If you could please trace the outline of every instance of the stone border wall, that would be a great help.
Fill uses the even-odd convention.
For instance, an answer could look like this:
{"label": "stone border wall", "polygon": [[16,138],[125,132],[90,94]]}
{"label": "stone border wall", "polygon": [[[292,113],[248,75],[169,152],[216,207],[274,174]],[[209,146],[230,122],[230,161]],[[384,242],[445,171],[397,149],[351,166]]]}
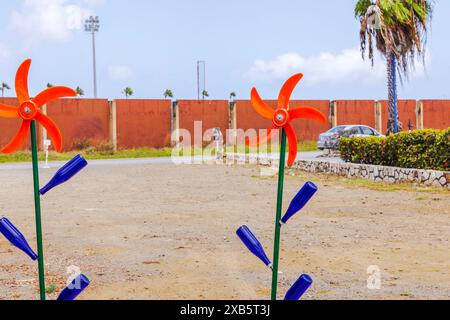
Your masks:
{"label": "stone border wall", "polygon": [[[297,160],[291,168],[312,173],[320,173],[333,174],[350,178],[362,178],[378,182],[394,183],[409,182],[417,183],[425,185],[450,189],[450,172],[429,170],[409,169],[371,165],[346,163],[336,163],[317,160]],[[270,159],[266,157],[260,157],[256,155],[226,154],[227,162],[234,161],[240,163],[246,163],[257,164],[265,166],[278,166],[279,159]]]}

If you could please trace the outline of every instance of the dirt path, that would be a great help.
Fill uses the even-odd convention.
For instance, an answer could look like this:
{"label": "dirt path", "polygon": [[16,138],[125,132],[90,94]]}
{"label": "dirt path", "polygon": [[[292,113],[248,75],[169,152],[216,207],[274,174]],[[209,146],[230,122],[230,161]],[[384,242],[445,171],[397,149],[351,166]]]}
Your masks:
{"label": "dirt path", "polygon": [[[78,266],[92,280],[92,286],[83,294],[83,299],[265,299],[269,298],[270,273],[258,260],[246,251],[235,235],[235,229],[246,223],[258,236],[271,257],[276,187],[276,178],[261,178],[257,167],[148,165],[131,166],[92,166],[73,181],[48,194],[43,200],[46,261],[49,283],[55,283],[60,291],[68,277],[67,266]],[[283,228],[280,298],[301,273],[310,273],[315,282],[306,299],[450,299],[450,193],[387,192],[354,188],[337,179],[303,174],[286,180],[286,200],[290,199],[307,179],[311,179],[319,185],[320,192],[303,213]],[[0,214],[6,216],[21,228],[35,248],[31,175],[28,170],[0,171]],[[36,266],[0,237],[0,299],[37,299]],[[377,265],[383,274],[381,290],[367,290],[367,267]],[[42,172],[42,182],[47,181],[54,170]]]}

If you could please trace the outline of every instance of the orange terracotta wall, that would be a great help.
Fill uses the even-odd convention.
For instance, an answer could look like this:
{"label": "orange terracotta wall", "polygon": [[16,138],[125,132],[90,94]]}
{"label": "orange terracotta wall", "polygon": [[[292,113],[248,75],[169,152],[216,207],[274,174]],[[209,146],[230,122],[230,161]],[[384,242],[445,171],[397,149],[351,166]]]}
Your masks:
{"label": "orange terracotta wall", "polygon": [[[249,100],[238,100],[236,104],[237,128],[246,131],[249,129],[256,129],[256,130],[272,128],[272,121],[263,118],[255,112]],[[321,124],[317,122],[308,120],[294,120],[293,125],[298,137],[299,141],[309,141],[318,139],[319,134],[328,131],[331,125],[329,121],[325,124]],[[307,106],[316,108],[320,111],[329,119],[330,100],[292,100],[290,104],[290,108],[303,107]],[[277,106],[277,100],[264,100],[271,108],[275,109]]]}
{"label": "orange terracotta wall", "polygon": [[303,119],[293,121],[293,125],[298,137],[299,141],[317,141],[321,133],[328,131],[331,127],[331,123],[329,122],[330,108],[330,101],[326,100],[293,100],[290,104],[291,108],[300,107],[312,107],[322,112],[325,117],[326,117],[327,121],[325,124],[320,123],[320,122]]}
{"label": "orange terracotta wall", "polygon": [[[171,114],[171,102],[163,100],[116,100],[118,148],[154,147],[158,148],[170,145]],[[64,99],[47,104],[47,113],[57,124],[63,134],[63,146],[65,150],[71,150],[75,141],[88,140],[94,145],[110,140],[110,108],[107,99]],[[227,100],[209,101],[179,100],[179,120],[180,128],[189,130],[194,135],[194,121],[203,121],[203,133],[207,130],[217,127],[221,129],[224,135],[229,127],[229,105]],[[337,124],[363,124],[375,127],[375,100],[338,100],[337,105]],[[450,127],[450,100],[423,100],[424,114],[424,124],[425,128],[445,129]],[[237,128],[245,130],[252,129],[266,129],[271,127],[271,121],[262,118],[253,109],[249,100],[237,100],[236,105]],[[293,125],[300,140],[316,140],[319,134],[329,129],[330,123],[324,125],[306,120],[296,120]],[[21,123],[21,119],[8,119],[0,118],[0,147],[6,145],[17,132]],[[416,130],[416,100],[400,100],[398,105],[400,118],[407,131],[409,119]],[[296,100],[291,102],[291,107],[311,106],[317,108],[328,117],[330,109],[328,100],[320,100],[308,101]],[[388,115],[387,101],[382,101],[382,127],[385,134]],[[0,103],[18,106],[16,98],[0,98]],[[265,102],[274,109],[277,103],[274,99]],[[23,149],[30,149],[30,143],[28,139]],[[41,137],[42,130],[39,125],[38,132]],[[43,142],[39,139],[39,145]]]}
{"label": "orange terracotta wall", "polygon": [[[398,100],[398,107],[399,119],[401,123],[402,121],[404,131],[409,130],[408,126],[411,124],[413,128],[412,130],[418,129],[417,128],[416,105],[416,100]],[[382,107],[382,131],[381,133],[385,134],[387,130],[387,125],[389,114],[388,101],[384,100],[386,101],[381,101]]]}
{"label": "orange terracotta wall", "polygon": [[337,125],[366,125],[371,127],[375,127],[375,100],[337,100]]}
{"label": "orange terracotta wall", "polygon": [[442,129],[446,129],[450,127],[450,100],[423,100],[424,124],[424,128]]}
{"label": "orange terracotta wall", "polygon": [[193,100],[178,100],[179,110],[179,128],[188,130],[191,134],[192,141],[194,144],[194,121],[203,121],[202,130],[203,128],[203,135],[207,130],[215,128],[220,128],[224,137],[226,137],[226,133],[229,128],[229,104],[227,100],[207,100],[203,101]]}
{"label": "orange terracotta wall", "polygon": [[109,125],[110,113],[108,100],[104,99],[62,99],[48,103],[47,108],[47,113],[49,117],[53,119],[61,131],[63,139],[63,150],[72,150],[74,142],[82,140],[88,140],[94,145],[103,142],[109,141]]}
{"label": "orange terracotta wall", "polygon": [[[249,129],[255,129],[257,130],[270,128],[273,125],[271,120],[268,120],[260,116],[253,108],[250,100],[236,100],[236,108],[237,128],[246,131]],[[264,100],[265,103],[270,107],[274,109],[277,107],[277,100]]]}
{"label": "orange terracotta wall", "polygon": [[117,124],[117,141],[119,149],[126,149],[142,147],[151,147],[158,148],[165,147],[170,145],[171,125],[171,100],[130,100],[116,100]]}

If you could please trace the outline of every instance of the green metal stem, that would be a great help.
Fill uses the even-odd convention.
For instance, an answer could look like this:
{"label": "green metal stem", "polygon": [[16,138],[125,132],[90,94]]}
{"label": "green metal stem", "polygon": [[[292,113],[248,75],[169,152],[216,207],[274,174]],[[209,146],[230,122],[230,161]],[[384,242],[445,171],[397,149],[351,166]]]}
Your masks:
{"label": "green metal stem", "polygon": [[278,187],[277,210],[275,222],[274,252],[273,259],[273,265],[272,288],[272,300],[277,300],[278,275],[279,263],[279,259],[281,231],[281,223],[283,204],[284,179],[285,171],[286,153],[286,149],[287,139],[285,130],[282,130],[282,135],[280,153],[279,176]]}
{"label": "green metal stem", "polygon": [[37,248],[38,254],[39,283],[40,293],[40,298],[42,301],[46,300],[45,283],[44,255],[43,250],[42,230],[41,215],[39,178],[38,155],[37,139],[36,128],[36,124],[34,120],[31,123],[31,135],[32,157],[34,188],[35,211],[36,227]]}

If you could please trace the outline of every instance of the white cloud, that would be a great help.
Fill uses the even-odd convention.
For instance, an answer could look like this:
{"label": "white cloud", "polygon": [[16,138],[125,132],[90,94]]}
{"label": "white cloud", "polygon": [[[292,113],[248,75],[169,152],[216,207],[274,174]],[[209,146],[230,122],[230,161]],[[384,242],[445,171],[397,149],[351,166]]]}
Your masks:
{"label": "white cloud", "polygon": [[130,78],[132,75],[132,70],[127,66],[109,66],[108,70],[109,76],[112,80],[124,80]]}
{"label": "white cloud", "polygon": [[[373,69],[369,60],[362,60],[359,48],[343,49],[339,54],[326,52],[316,55],[308,57],[304,57],[297,53],[287,53],[279,56],[272,60],[256,60],[247,75],[254,81],[268,81],[276,79],[284,79],[295,73],[302,72],[305,76],[304,80],[306,84],[315,84],[323,82],[336,83],[357,81],[370,82],[386,78],[386,68],[385,61],[377,56]],[[425,73],[422,67],[418,67],[412,74],[416,76],[421,76]]]}
{"label": "white cloud", "polygon": [[106,0],[82,0],[82,4],[83,3],[90,7],[98,6],[102,5],[106,3]]}
{"label": "white cloud", "polygon": [[9,50],[4,44],[0,43],[0,63],[4,63],[9,58],[10,54]]}
{"label": "white cloud", "polygon": [[90,15],[92,15],[92,8],[105,2],[101,0],[23,0],[22,4],[19,10],[14,10],[10,16],[10,27],[12,31],[18,33],[28,41],[36,41],[41,39],[48,40],[57,40],[59,41],[68,39],[73,31],[84,28],[84,20]]}

